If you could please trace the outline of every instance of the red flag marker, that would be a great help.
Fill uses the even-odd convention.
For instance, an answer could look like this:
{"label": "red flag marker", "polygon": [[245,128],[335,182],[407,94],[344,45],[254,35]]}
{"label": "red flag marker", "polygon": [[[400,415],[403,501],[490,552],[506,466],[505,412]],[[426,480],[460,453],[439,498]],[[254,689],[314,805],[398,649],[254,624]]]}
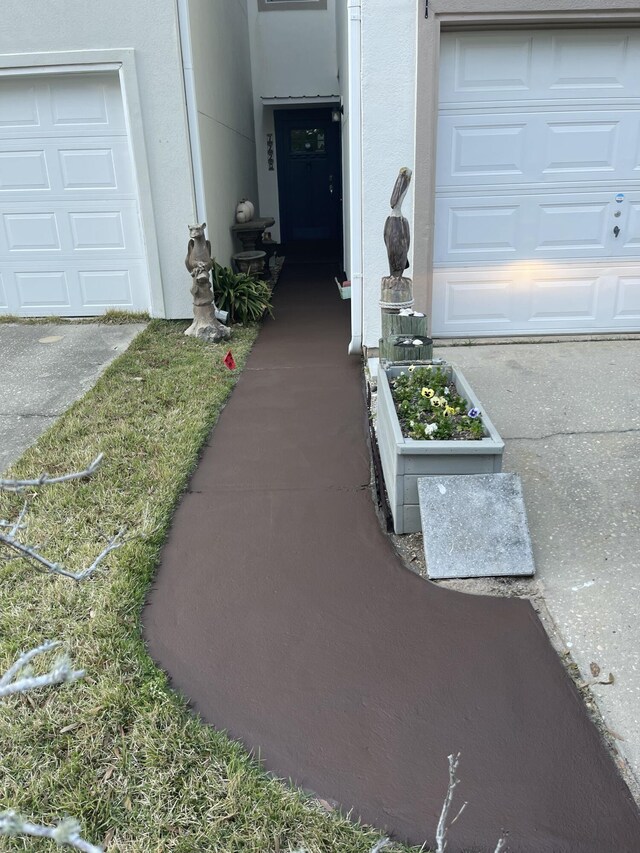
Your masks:
{"label": "red flag marker", "polygon": [[236,367],[236,363],[232,354],[231,350],[229,350],[223,360],[223,362],[229,370],[234,370]]}

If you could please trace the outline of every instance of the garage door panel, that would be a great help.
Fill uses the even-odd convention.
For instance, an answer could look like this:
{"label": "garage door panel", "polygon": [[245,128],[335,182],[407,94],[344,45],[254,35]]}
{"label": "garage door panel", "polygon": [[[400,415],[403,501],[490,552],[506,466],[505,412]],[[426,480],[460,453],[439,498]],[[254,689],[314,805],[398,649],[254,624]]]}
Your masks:
{"label": "garage door panel", "polygon": [[0,152],[0,194],[4,199],[12,192],[22,193],[26,191],[39,190],[51,190],[51,184],[46,156],[44,150],[40,147],[29,150],[23,150],[21,145],[15,150],[6,150],[6,145],[4,150]]}
{"label": "garage door panel", "polygon": [[97,307],[102,308],[114,306],[128,307],[133,305],[133,296],[130,270],[79,271],[78,275],[82,296],[82,302],[85,307]]}
{"label": "garage door panel", "polygon": [[79,127],[90,125],[93,129],[97,124],[107,128],[112,121],[116,121],[116,117],[108,108],[105,87],[99,79],[80,79],[70,76],[63,76],[49,84],[52,126],[59,128],[63,126],[68,129],[70,124]]}
{"label": "garage door panel", "polygon": [[[620,91],[627,91],[634,83],[629,61],[630,43],[635,38],[628,34],[613,33],[609,35],[598,32],[576,32],[567,31],[550,36],[551,48],[551,61],[550,65],[551,77],[550,88],[557,90],[605,91],[612,96],[619,95]],[[597,61],[593,60],[597,51]]]}
{"label": "garage door panel", "polygon": [[19,308],[42,309],[69,309],[71,305],[67,272],[63,270],[55,271],[44,271],[31,270],[15,273],[15,282]]}
{"label": "garage door panel", "polygon": [[4,276],[0,273],[0,310],[6,313],[8,312],[8,305],[9,305],[4,284]]}
{"label": "garage door panel", "polygon": [[[569,200],[565,193],[553,192],[537,195],[466,196],[462,197],[438,196],[436,203],[436,224],[434,254],[435,265],[498,261],[510,262],[515,259],[559,259],[586,256],[596,259],[609,257],[613,251],[615,241],[612,230],[616,223],[625,223],[625,218],[616,219],[613,214],[617,208],[612,191],[601,193],[573,193]],[[639,203],[634,227],[640,229],[640,207]],[[630,243],[628,254],[634,252],[634,244]],[[634,232],[629,231],[628,240]]]}
{"label": "garage door panel", "polygon": [[547,165],[542,169],[543,173],[552,173],[556,181],[560,173],[593,171],[600,172],[615,172],[615,158],[620,121],[594,121],[574,121],[547,122],[547,148],[546,155]]}
{"label": "garage door panel", "polygon": [[32,81],[12,81],[5,79],[0,82],[0,126],[5,132],[13,129],[20,130],[27,128],[32,129],[40,125],[40,116],[36,91],[36,84]]}
{"label": "garage door panel", "polygon": [[525,171],[524,161],[525,147],[525,124],[506,124],[502,126],[477,124],[464,127],[454,123],[452,128],[451,149],[451,178],[465,181],[469,177],[493,177],[497,175],[507,175],[511,179],[517,175],[523,175]]}
{"label": "garage door panel", "polygon": [[31,79],[0,78],[0,250],[3,274],[3,299],[0,310],[32,316],[54,314],[77,316],[101,313],[111,305],[136,310],[148,310],[148,275],[145,260],[135,180],[117,73],[49,75]]}
{"label": "garage door panel", "polygon": [[[84,252],[91,251],[101,251],[105,249],[126,251],[127,247],[125,240],[126,230],[123,221],[123,210],[115,211],[99,211],[69,212],[69,218],[71,233],[72,247],[74,251],[80,250]],[[140,247],[130,247],[135,251]]]}
{"label": "garage door panel", "polygon": [[509,34],[497,44],[491,54],[487,54],[485,41],[482,36],[468,35],[452,38],[442,45],[442,64],[446,85],[442,91],[441,101],[484,100],[491,98],[520,96],[531,88],[532,57],[533,37],[526,34]]}
{"label": "garage door panel", "polygon": [[53,205],[43,202],[31,205],[31,211],[25,214],[20,212],[24,207],[15,203],[6,206],[5,211],[0,218],[0,250],[5,253],[7,263],[20,262],[20,256],[26,252],[37,252],[41,260],[71,259],[78,255],[89,256],[101,253],[106,257],[139,258],[142,254],[142,246],[138,224],[138,210],[135,201],[119,201],[115,206],[111,201],[70,203],[67,210],[55,210]]}
{"label": "garage door panel", "polygon": [[630,199],[627,206],[628,215],[625,217],[621,216],[616,221],[621,228],[621,232],[618,238],[622,245],[617,247],[622,254],[629,252],[640,257],[640,198],[637,202]]}
{"label": "garage door panel", "polygon": [[439,126],[438,130],[434,252],[433,329],[435,334],[481,335],[605,331],[634,331],[640,329],[640,75],[640,29],[583,30],[562,29],[519,33],[495,32],[446,34],[442,37]]}
{"label": "garage door panel", "polygon": [[520,206],[490,205],[475,205],[471,202],[466,205],[462,203],[453,203],[448,210],[448,222],[447,245],[443,257],[478,253],[491,254],[495,256],[510,255],[516,252],[516,242],[518,238],[520,211]]}
{"label": "garage door panel", "polygon": [[587,251],[591,254],[603,255],[607,253],[607,240],[609,228],[609,205],[605,202],[598,203],[588,202],[556,202],[538,204],[537,243],[534,249],[536,256],[564,254],[574,257]]}
{"label": "garage door panel", "polygon": [[547,278],[533,278],[531,284],[529,321],[533,323],[565,322],[595,322],[599,279],[591,275],[581,276],[569,273],[564,276],[554,276]]}
{"label": "garage door panel", "polygon": [[438,190],[444,192],[479,186],[534,186],[539,183],[564,185],[589,180],[613,182],[627,180],[633,171],[638,170],[633,180],[640,180],[638,141],[640,137],[640,117],[636,110],[613,110],[554,112],[522,112],[450,115],[442,115],[439,122],[438,145]]}
{"label": "garage door panel", "polygon": [[55,213],[47,213],[3,214],[4,229],[7,239],[7,247],[9,252],[30,251],[28,252],[58,251],[62,248]]}
{"label": "garage door panel", "polygon": [[90,189],[94,188],[109,189],[118,189],[118,183],[113,154],[111,148],[98,148],[93,150],[84,148],[72,150],[61,149],[58,153],[61,167],[62,186],[64,190],[75,189]]}
{"label": "garage door panel", "polygon": [[83,265],[79,262],[54,265],[34,261],[16,270],[2,273],[6,294],[5,312],[28,316],[40,316],[48,314],[60,314],[64,316],[91,316],[102,313],[110,307],[133,311],[146,311],[147,307],[140,284],[146,275],[146,267],[142,261],[127,262],[125,266],[117,261]]}
{"label": "garage door panel", "polygon": [[126,124],[117,76],[113,74],[88,74],[72,73],[45,77],[22,79],[7,77],[0,79],[0,128],[10,137],[19,137],[31,128],[38,127],[41,133],[53,136],[73,136],[83,132],[94,133],[104,132],[113,135],[126,135]]}
{"label": "garage door panel", "polygon": [[443,108],[464,104],[573,102],[577,99],[592,99],[606,104],[612,99],[637,98],[637,69],[640,56],[640,37],[636,31],[568,30],[564,31],[542,31],[519,34],[514,33],[488,34],[472,33],[448,34],[441,42],[441,78],[440,101]]}
{"label": "garage door panel", "polygon": [[638,330],[640,317],[640,275],[637,264],[632,265],[604,263],[590,267],[521,261],[510,264],[476,269],[463,267],[435,269],[433,276],[433,326],[439,335],[464,336],[598,332],[625,332]]}
{"label": "garage door panel", "polygon": [[4,142],[0,154],[0,199],[7,200],[24,198],[26,192],[37,190],[59,200],[69,199],[76,193],[79,197],[86,196],[88,190],[102,190],[114,196],[135,198],[135,186],[127,140],[120,137],[87,138],[80,140],[40,139],[36,141],[10,140]]}
{"label": "garage door panel", "polygon": [[614,320],[622,322],[631,322],[640,320],[640,273],[633,275],[623,275],[619,277],[616,283]]}
{"label": "garage door panel", "polygon": [[480,283],[472,278],[467,278],[462,274],[444,280],[445,315],[449,323],[472,323],[478,325],[485,323],[509,323],[511,318],[509,309],[513,281],[499,273],[494,277]]}

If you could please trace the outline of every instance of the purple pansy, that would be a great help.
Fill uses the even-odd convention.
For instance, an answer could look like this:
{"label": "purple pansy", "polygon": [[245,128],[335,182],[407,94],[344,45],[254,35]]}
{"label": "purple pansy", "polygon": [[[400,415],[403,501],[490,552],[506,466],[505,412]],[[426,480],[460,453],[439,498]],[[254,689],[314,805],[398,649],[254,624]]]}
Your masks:
{"label": "purple pansy", "polygon": [[473,418],[478,418],[480,414],[480,410],[474,407],[472,407],[467,413],[468,417]]}

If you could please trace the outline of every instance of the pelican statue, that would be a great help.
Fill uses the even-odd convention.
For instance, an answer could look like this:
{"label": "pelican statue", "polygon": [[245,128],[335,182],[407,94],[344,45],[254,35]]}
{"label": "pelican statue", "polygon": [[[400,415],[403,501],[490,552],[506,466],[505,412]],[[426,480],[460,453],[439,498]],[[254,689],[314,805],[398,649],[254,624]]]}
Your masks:
{"label": "pelican statue", "polygon": [[401,167],[392,192],[390,203],[392,211],[386,220],[384,228],[384,240],[387,250],[391,277],[402,278],[405,270],[410,266],[407,259],[410,243],[410,230],[408,220],[402,215],[401,206],[410,183],[412,175],[411,169],[405,167]]}

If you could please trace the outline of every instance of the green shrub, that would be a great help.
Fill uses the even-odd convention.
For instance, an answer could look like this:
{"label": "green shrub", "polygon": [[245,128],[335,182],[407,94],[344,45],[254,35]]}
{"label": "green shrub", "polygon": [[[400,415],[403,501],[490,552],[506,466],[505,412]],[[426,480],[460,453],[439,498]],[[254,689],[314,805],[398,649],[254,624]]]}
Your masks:
{"label": "green shrub", "polygon": [[229,312],[229,322],[246,324],[259,321],[265,312],[272,314],[271,291],[269,287],[265,282],[244,273],[235,273],[230,269],[215,263],[212,273],[213,289],[216,308]]}

